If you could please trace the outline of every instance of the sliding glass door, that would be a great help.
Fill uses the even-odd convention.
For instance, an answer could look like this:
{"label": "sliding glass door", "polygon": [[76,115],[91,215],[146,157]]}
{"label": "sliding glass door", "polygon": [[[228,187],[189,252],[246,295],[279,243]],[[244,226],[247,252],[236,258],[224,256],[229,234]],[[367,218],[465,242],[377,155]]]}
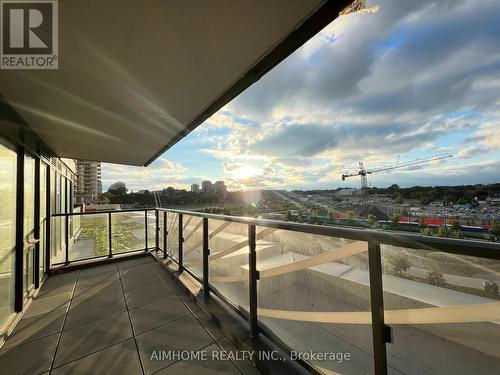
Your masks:
{"label": "sliding glass door", "polygon": [[0,328],[5,323],[14,312],[15,253],[16,235],[16,184],[17,162],[17,156],[16,152],[6,147],[0,143]]}
{"label": "sliding glass door", "polygon": [[34,260],[36,243],[35,239],[35,159],[29,155],[25,155],[24,164],[24,238],[23,285],[23,289],[25,297],[29,297],[32,293],[34,288]]}
{"label": "sliding glass door", "polygon": [[47,228],[47,176],[49,167],[45,164],[41,162],[40,173],[40,231],[39,254],[39,280],[42,281],[45,269],[45,263],[47,240],[47,236],[46,232]]}

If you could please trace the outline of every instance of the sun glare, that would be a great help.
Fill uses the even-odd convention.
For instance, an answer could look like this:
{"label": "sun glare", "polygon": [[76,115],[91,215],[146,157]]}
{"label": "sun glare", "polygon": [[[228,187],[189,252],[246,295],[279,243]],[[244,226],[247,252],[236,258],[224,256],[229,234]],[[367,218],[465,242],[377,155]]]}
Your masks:
{"label": "sun glare", "polygon": [[237,179],[243,179],[254,176],[258,174],[259,174],[259,170],[255,167],[251,166],[244,166],[242,167],[237,169],[232,172],[234,178]]}

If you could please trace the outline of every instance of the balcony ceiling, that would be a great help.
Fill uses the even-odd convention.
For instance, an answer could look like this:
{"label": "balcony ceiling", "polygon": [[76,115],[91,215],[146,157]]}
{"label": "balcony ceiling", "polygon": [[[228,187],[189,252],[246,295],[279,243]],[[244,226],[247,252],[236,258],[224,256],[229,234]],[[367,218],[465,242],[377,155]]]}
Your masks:
{"label": "balcony ceiling", "polygon": [[331,21],[349,1],[296,0],[237,1],[233,0],[195,1],[67,0],[59,2],[59,70],[0,70],[0,93],[59,157],[102,161],[135,165],[146,165],[182,138],[230,100],[258,79]]}

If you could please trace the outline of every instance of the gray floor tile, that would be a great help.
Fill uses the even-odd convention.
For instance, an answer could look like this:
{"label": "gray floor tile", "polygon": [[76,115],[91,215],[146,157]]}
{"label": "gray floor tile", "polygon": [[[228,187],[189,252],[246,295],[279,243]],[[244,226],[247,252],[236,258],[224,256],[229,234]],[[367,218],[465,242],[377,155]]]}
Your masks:
{"label": "gray floor tile", "polygon": [[121,271],[128,269],[132,267],[136,267],[145,264],[149,264],[154,262],[155,261],[151,256],[147,255],[144,256],[128,260],[117,262],[118,269]]}
{"label": "gray floor tile", "polygon": [[57,353],[54,366],[57,367],[64,364],[125,340],[133,336],[127,312],[122,313],[115,314],[106,319],[74,328],[63,332]]}
{"label": "gray floor tile", "polygon": [[[178,296],[181,300],[188,308],[192,313],[196,312],[200,310],[200,308],[193,299],[184,292],[184,291],[177,289],[178,293]],[[176,287],[179,288],[179,286]]]}
{"label": "gray floor tile", "polygon": [[259,375],[260,371],[256,368],[250,360],[245,359],[241,358],[241,353],[228,338],[223,338],[217,342],[220,348],[227,353],[230,353],[235,358],[240,358],[233,361],[235,365],[240,371],[243,375]]}
{"label": "gray floor tile", "polygon": [[40,299],[36,298],[26,312],[23,317],[26,318],[41,314],[47,313],[51,311],[56,309],[68,307],[72,294],[72,292],[66,292],[50,297]]}
{"label": "gray floor tile", "polygon": [[92,275],[96,275],[104,273],[116,273],[118,272],[117,268],[116,263],[108,263],[110,264],[106,264],[90,267],[91,268],[82,269],[80,272],[80,277],[88,277]]}
{"label": "gray floor tile", "polygon": [[41,289],[37,296],[37,299],[42,299],[44,298],[56,296],[56,295],[73,291],[79,271],[74,272],[52,276],[47,279],[43,284]]}
{"label": "gray floor tile", "polygon": [[134,340],[130,339],[126,341],[85,357],[81,359],[55,369],[52,372],[53,375],[82,375],[86,374],[99,375],[141,375],[142,371]]}
{"label": "gray floor tile", "polygon": [[177,374],[188,375],[196,375],[201,374],[206,375],[229,374],[241,374],[232,362],[219,354],[222,350],[215,344],[203,349],[204,354],[207,359],[199,360],[187,360],[179,361],[158,372],[157,375],[173,375]]}
{"label": "gray floor tile", "polygon": [[72,300],[71,307],[91,300],[97,302],[105,302],[109,301],[118,302],[124,302],[123,291],[121,283],[119,279],[115,279],[115,280],[104,282],[100,284],[92,285],[87,286],[89,287],[80,287],[76,289]]}
{"label": "gray floor tile", "polygon": [[149,265],[132,268],[135,272],[121,275],[121,279],[123,286],[125,290],[130,290],[139,288],[150,287],[157,285],[168,288],[165,282],[150,265]]}
{"label": "gray floor tile", "polygon": [[91,300],[71,307],[68,312],[66,323],[64,329],[68,329],[88,323],[106,318],[114,313],[126,311],[126,306],[124,302],[114,301],[100,301],[97,303]]}
{"label": "gray floor tile", "polygon": [[175,296],[161,299],[153,303],[145,305],[129,310],[129,312],[133,328],[136,335],[174,320],[178,319],[191,313],[181,301]]}
{"label": "gray floor tile", "polygon": [[25,374],[28,375],[39,374],[49,370],[53,358],[56,350],[59,334],[53,334],[53,335],[7,349],[0,350],[0,369],[2,374],[17,375]]}
{"label": "gray floor tile", "polygon": [[169,297],[174,298],[174,293],[170,289],[165,286],[161,285],[150,285],[143,288],[139,288],[131,290],[125,289],[125,296],[128,308],[133,308],[137,307],[154,302],[157,300]]}
{"label": "gray floor tile", "polygon": [[66,311],[65,307],[60,309],[56,309],[44,314],[40,314],[35,316],[21,319],[3,347],[4,348],[8,348],[53,334],[61,331],[63,326]]}
{"label": "gray floor tile", "polygon": [[170,351],[197,350],[206,347],[214,342],[211,337],[203,328],[194,317],[191,315],[154,329],[135,337],[138,345],[141,358],[146,374],[150,374],[163,368],[174,362],[172,359],[159,357],[158,361],[153,356],[153,351],[157,354],[162,351],[166,352]]}
{"label": "gray floor tile", "polygon": [[116,272],[109,271],[111,272],[103,272],[95,274],[80,275],[76,286],[76,290],[80,289],[84,289],[89,287],[96,286],[104,284],[107,284],[119,279],[119,274]]}
{"label": "gray floor tile", "polygon": [[199,310],[195,312],[194,313],[195,317],[198,319],[203,326],[216,341],[217,341],[225,337],[224,333],[220,330],[214,322],[204,311],[200,310]]}

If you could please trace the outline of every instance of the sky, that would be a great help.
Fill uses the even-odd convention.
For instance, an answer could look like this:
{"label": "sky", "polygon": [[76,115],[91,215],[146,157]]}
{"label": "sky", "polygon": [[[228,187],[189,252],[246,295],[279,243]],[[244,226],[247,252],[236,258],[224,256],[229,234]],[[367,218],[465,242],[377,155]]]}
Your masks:
{"label": "sky", "polygon": [[400,186],[452,185],[500,182],[500,0],[370,0],[366,6],[380,5],[378,13],[357,13],[339,17],[260,80],[221,109],[147,168],[103,164],[103,189],[117,181],[125,182],[129,190],[174,188],[186,188],[203,180],[225,180],[230,190],[249,189],[329,189],[360,186],[359,176],[341,181],[342,173],[358,171],[358,162],[362,161],[367,169],[424,158],[446,152],[454,157],[407,168],[370,175],[368,185],[380,187],[396,184]]}

